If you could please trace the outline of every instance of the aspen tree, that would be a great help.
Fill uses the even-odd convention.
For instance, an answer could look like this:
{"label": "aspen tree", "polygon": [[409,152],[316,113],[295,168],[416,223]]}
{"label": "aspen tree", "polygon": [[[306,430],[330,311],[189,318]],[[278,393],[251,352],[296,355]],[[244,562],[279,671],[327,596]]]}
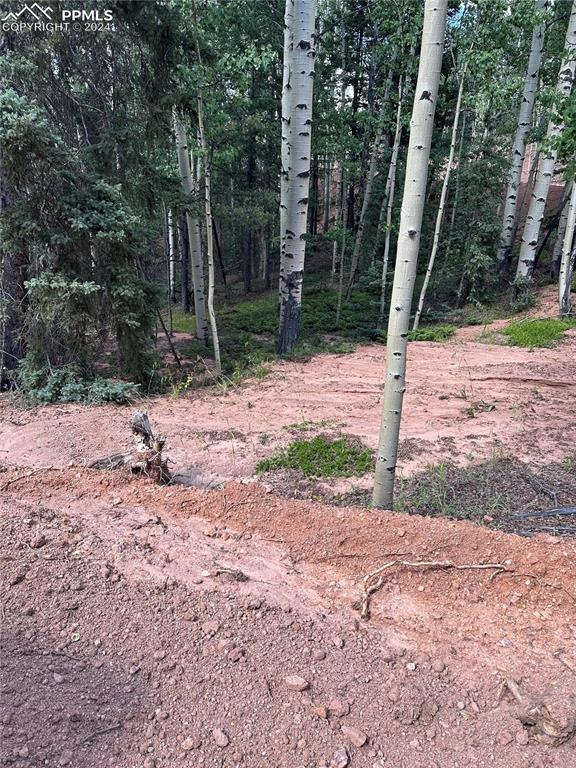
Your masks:
{"label": "aspen tree", "polygon": [[[543,219],[550,185],[552,178],[558,153],[556,141],[563,132],[563,124],[553,117],[548,124],[546,139],[546,150],[540,162],[523,233],[516,274],[516,285],[530,283],[532,279],[541,224]],[[576,0],[573,1],[567,28],[564,49],[564,57],[559,71],[556,89],[559,97],[566,98],[571,94],[576,64]]]}
{"label": "aspen tree", "polygon": [[[302,293],[310,180],[310,161],[315,50],[315,28],[316,0],[286,0],[286,5],[293,10],[292,24],[293,32],[292,45],[287,46],[285,37],[285,54],[290,56],[290,67],[283,91],[291,91],[286,99],[283,92],[283,132],[285,123],[289,124],[289,159],[287,187],[285,197],[286,210],[281,215],[281,230],[280,313],[278,351],[282,354],[292,351],[297,342],[300,330]],[[289,106],[288,114],[284,114],[284,108]]]}
{"label": "aspen tree", "polygon": [[443,52],[447,10],[447,0],[426,0],[425,6],[419,67],[411,121],[404,190],[399,229],[396,262],[387,334],[387,366],[379,444],[377,454],[373,500],[374,507],[392,508],[399,434],[405,383],[407,345],[410,317],[425,199],[431,143]]}
{"label": "aspen tree", "polygon": [[[518,198],[525,155],[527,136],[531,127],[535,98],[538,87],[544,40],[545,24],[542,20],[534,29],[531,44],[529,59],[525,77],[516,130],[512,150],[512,155],[507,188],[505,196],[499,247],[497,253],[497,258],[500,264],[504,264],[509,257],[513,244],[516,231],[519,202]],[[538,12],[545,8],[547,0],[536,0],[535,5]]]}

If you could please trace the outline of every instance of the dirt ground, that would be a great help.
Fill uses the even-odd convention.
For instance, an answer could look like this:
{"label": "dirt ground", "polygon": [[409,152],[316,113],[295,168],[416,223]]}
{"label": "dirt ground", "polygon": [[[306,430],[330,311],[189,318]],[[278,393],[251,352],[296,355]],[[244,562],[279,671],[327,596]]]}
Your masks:
{"label": "dirt ground", "polygon": [[[576,768],[576,538],[539,534],[529,539],[465,522],[334,506],[279,496],[252,478],[255,463],[298,434],[340,429],[376,447],[384,351],[374,344],[344,356],[320,356],[307,363],[277,363],[269,377],[226,393],[196,392],[180,399],[158,398],[147,403],[152,423],[167,434],[173,470],[197,485],[222,487],[157,486],[122,471],[104,472],[86,468],[88,462],[125,448],[130,408],[58,406],[19,411],[7,397],[0,398],[0,569],[2,764],[22,768],[56,767],[175,768],[182,766],[321,768],[460,768],[467,765],[500,768]],[[467,330],[445,345],[412,344],[402,467],[407,477],[439,457],[463,465],[512,454],[534,468],[574,454],[575,336],[552,350],[531,351],[477,343]],[[398,565],[387,570],[361,613],[365,575],[393,560],[437,563],[423,568]],[[487,567],[458,570],[446,563]]]}

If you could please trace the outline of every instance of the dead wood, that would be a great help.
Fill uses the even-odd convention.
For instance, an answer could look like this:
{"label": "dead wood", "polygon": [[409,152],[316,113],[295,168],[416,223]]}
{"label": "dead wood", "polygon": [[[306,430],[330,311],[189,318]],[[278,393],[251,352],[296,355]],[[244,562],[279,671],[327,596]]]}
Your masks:
{"label": "dead wood", "polygon": [[131,454],[130,467],[132,472],[145,475],[162,484],[169,483],[172,477],[168,467],[168,461],[161,455],[166,441],[164,436],[155,436],[146,413],[139,411],[135,411],[131,419],[130,425],[135,439],[135,448]]}

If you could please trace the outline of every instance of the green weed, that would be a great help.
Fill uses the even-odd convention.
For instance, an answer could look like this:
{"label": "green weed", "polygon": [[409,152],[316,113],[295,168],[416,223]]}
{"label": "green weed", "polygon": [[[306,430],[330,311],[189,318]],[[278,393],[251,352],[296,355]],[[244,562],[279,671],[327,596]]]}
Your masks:
{"label": "green weed", "polygon": [[456,330],[456,326],[447,324],[445,325],[434,325],[428,326],[409,332],[408,339],[410,341],[444,342],[453,336]]}
{"label": "green weed", "polygon": [[507,337],[512,345],[528,348],[537,347],[550,347],[564,338],[566,330],[576,326],[576,321],[571,319],[547,318],[527,319],[513,323],[502,329],[501,333]]}
{"label": "green weed", "polygon": [[373,466],[372,452],[357,441],[344,437],[336,439],[331,439],[324,436],[318,436],[308,440],[297,440],[293,442],[286,448],[275,455],[258,463],[256,471],[260,473],[279,468],[296,469],[306,476],[319,478],[360,476],[371,470]]}

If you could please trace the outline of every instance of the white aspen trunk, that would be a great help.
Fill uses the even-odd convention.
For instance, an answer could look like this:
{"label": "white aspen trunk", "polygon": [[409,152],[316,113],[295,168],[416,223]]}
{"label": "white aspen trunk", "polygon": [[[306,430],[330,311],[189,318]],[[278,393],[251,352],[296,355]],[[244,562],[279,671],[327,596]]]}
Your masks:
{"label": "white aspen trunk", "polygon": [[[215,273],[214,258],[214,241],[211,196],[211,166],[206,137],[204,121],[204,105],[201,88],[197,95],[197,113],[199,141],[202,152],[204,165],[204,205],[206,236],[206,243],[208,270],[208,296],[207,305],[215,363],[215,373],[218,377],[222,371],[218,330],[214,306]],[[198,63],[202,65],[198,36],[196,39],[196,47]],[[198,172],[198,183],[201,175]]]}
{"label": "white aspen trunk", "polygon": [[385,310],[385,301],[391,238],[391,225],[395,193],[396,175],[397,165],[402,129],[401,123],[403,90],[402,92],[402,77],[400,77],[398,88],[398,101],[395,132],[391,158],[388,175],[387,186],[388,191],[386,202],[386,228],[382,270],[380,303],[377,327],[380,328],[383,326]]}
{"label": "white aspen trunk", "polygon": [[[518,212],[518,197],[525,154],[527,136],[531,126],[535,98],[539,82],[539,73],[542,57],[545,29],[546,24],[542,22],[535,27],[532,38],[530,54],[525,78],[516,131],[512,149],[512,158],[505,198],[497,260],[502,265],[507,262],[513,245],[516,232]],[[547,0],[536,0],[536,9],[540,12],[546,5]]]}
{"label": "white aspen trunk", "polygon": [[388,73],[380,110],[377,131],[372,148],[362,205],[352,255],[350,272],[347,289],[347,298],[349,298],[354,284],[358,277],[360,254],[365,227],[367,212],[370,204],[374,180],[381,153],[381,146],[384,132],[385,122],[393,73],[391,68]]}
{"label": "white aspen trunk", "polygon": [[569,314],[572,308],[571,295],[571,290],[575,251],[574,250],[574,233],[576,222],[576,184],[573,180],[570,198],[567,208],[568,212],[565,231],[563,240],[561,258],[559,276],[559,308],[562,315]]}
{"label": "white aspen trunk", "polygon": [[[202,253],[194,244],[198,245],[198,220],[191,212],[187,210],[186,219],[190,249],[190,255],[183,253],[183,258],[190,258],[192,265],[192,277],[196,326],[196,337],[208,344],[208,326],[206,316],[206,310]],[[175,110],[174,115],[174,127],[179,167],[181,178],[182,190],[191,203],[195,192],[194,181],[192,175],[188,151],[188,143],[184,123]]]}
{"label": "white aspen trunk", "polygon": [[287,297],[286,284],[284,279],[286,244],[286,224],[289,205],[289,199],[292,155],[292,136],[291,132],[292,100],[294,85],[294,68],[293,55],[294,33],[295,0],[286,0],[285,4],[284,27],[283,60],[283,76],[281,114],[281,163],[280,186],[280,251],[279,274],[279,305],[280,311]]}
{"label": "white aspen trunk", "polygon": [[167,215],[168,243],[169,257],[169,289],[171,301],[175,302],[175,275],[176,253],[175,228],[173,218],[172,210],[168,208]]}
{"label": "white aspen trunk", "polygon": [[431,252],[425,277],[421,290],[418,305],[413,324],[413,331],[418,329],[420,319],[430,278],[432,273],[439,245],[441,230],[450,178],[457,140],[457,134],[461,109],[463,91],[466,74],[466,64],[462,72],[459,86],[453,122],[448,161],[446,171],[444,176],[439,204],[436,219]]}
{"label": "white aspen trunk", "polygon": [[[528,283],[532,281],[533,271],[541,224],[543,219],[550,185],[553,175],[558,152],[554,145],[541,160],[536,179],[524,228],[516,274],[516,284]],[[576,62],[576,0],[573,1],[565,39],[564,58],[560,68],[556,89],[559,96],[565,98],[570,95],[572,87]],[[546,146],[549,147],[561,134],[564,126],[553,119],[549,121],[546,137]]]}
{"label": "white aspen trunk", "polygon": [[346,175],[343,168],[341,179],[341,191],[340,210],[342,227],[340,256],[339,267],[338,294],[336,316],[336,326],[338,327],[340,323],[342,304],[344,277],[344,267],[346,247],[346,236],[347,232],[346,223],[346,207],[345,203],[346,195]]}
{"label": "white aspen trunk", "polygon": [[278,353],[284,354],[292,350],[297,342],[300,330],[302,288],[304,268],[310,179],[310,165],[315,49],[315,26],[316,0],[286,0],[287,5],[292,5],[294,11],[291,77],[290,142],[290,159],[287,202],[287,209],[283,218],[284,231],[281,235],[284,245],[280,278],[280,317],[278,343]]}
{"label": "white aspen trunk", "polygon": [[399,434],[405,385],[407,342],[425,199],[430,151],[443,51],[448,0],[426,0],[419,67],[413,107],[395,269],[387,336],[387,364],[382,417],[376,463],[373,502],[375,507],[392,509]]}
{"label": "white aspen trunk", "polygon": [[564,238],[566,230],[570,207],[569,202],[571,196],[573,181],[569,180],[565,184],[562,197],[562,210],[558,222],[558,228],[552,256],[552,274],[556,279],[559,274],[563,248]]}

